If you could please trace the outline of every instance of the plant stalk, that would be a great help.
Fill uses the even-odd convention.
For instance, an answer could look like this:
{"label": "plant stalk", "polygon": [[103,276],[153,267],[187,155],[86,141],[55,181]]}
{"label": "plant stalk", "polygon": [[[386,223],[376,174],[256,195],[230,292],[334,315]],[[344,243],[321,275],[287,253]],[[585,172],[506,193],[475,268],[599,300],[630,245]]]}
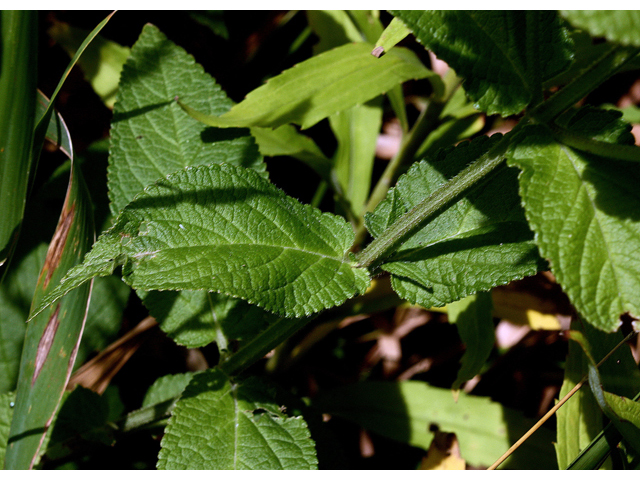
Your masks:
{"label": "plant stalk", "polygon": [[282,318],[270,326],[256,337],[235,353],[221,362],[217,367],[230,377],[237,375],[267,354],[292,335],[305,326],[311,321],[317,317],[317,314],[310,317],[294,318]]}
{"label": "plant stalk", "polygon": [[410,235],[423,226],[424,222],[432,218],[471,189],[477,186],[504,161],[504,157],[512,136],[522,123],[517,126],[491,149],[468,167],[400,218],[377,238],[368,245],[356,258],[360,267],[369,267],[390,254]]}
{"label": "plant stalk", "polygon": [[640,52],[638,48],[629,47],[611,46],[602,56],[582,71],[580,75],[566,85],[546,101],[535,108],[528,115],[540,123],[549,123],[560,114],[578,102],[615,73]]}

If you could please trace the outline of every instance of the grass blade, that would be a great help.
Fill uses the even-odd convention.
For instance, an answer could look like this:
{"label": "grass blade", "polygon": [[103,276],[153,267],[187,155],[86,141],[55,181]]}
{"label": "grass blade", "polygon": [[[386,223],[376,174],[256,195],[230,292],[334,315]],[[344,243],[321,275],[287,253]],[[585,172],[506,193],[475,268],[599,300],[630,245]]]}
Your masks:
{"label": "grass blade", "polygon": [[[31,469],[37,463],[43,444],[46,432],[57,410],[71,373],[84,327],[91,287],[87,285],[71,293],[32,319],[27,328],[22,355],[15,408],[10,431],[5,463],[7,469]],[[45,294],[55,287],[68,269],[80,262],[90,247],[94,237],[92,210],[88,192],[78,168],[73,165],[64,206],[40,276],[32,304],[32,308],[38,305]]]}
{"label": "grass blade", "polygon": [[[4,265],[10,257],[19,233],[25,206],[31,162],[30,158],[36,103],[37,25],[37,13],[33,11],[5,11],[0,13],[0,45],[2,45],[0,71],[0,212],[0,267]],[[7,270],[4,268],[1,275]]]}

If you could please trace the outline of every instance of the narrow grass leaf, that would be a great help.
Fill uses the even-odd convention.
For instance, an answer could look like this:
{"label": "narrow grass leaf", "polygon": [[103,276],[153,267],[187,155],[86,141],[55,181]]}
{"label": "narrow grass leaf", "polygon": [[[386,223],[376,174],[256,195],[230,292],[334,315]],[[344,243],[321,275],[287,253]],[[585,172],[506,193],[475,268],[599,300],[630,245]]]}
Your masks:
{"label": "narrow grass leaf", "polygon": [[[480,467],[490,465],[514,443],[534,422],[525,418],[521,413],[504,407],[488,398],[472,396],[461,392],[456,402],[450,390],[434,387],[419,381],[387,382],[370,381],[355,384],[329,391],[314,401],[313,406],[321,411],[347,419],[374,433],[407,444],[428,450],[434,435],[429,427],[436,426],[440,431],[455,433],[460,445],[460,454],[469,465]],[[541,428],[506,461],[503,467],[517,469],[533,469],[556,468],[552,448],[552,432]]]}
{"label": "narrow grass leaf", "polygon": [[251,170],[232,166],[213,165],[188,168],[150,186],[125,208],[112,228],[100,238],[82,266],[71,271],[58,290],[47,298],[45,305],[96,275],[109,275],[121,264],[123,279],[134,288],[153,290],[163,289],[178,290],[182,289],[215,291],[241,298],[280,315],[289,316],[304,316],[339,304],[369,287],[369,274],[364,268],[357,268],[348,255],[354,236],[351,227],[341,218],[298,203]]}
{"label": "narrow grass leaf", "polygon": [[0,30],[2,54],[0,61],[0,212],[0,282],[7,269],[4,265],[11,255],[18,237],[25,206],[32,161],[31,156],[36,106],[36,75],[38,35],[37,30],[37,13],[33,11],[1,11],[0,16]]}
{"label": "narrow grass leaf", "polygon": [[370,193],[372,175],[375,157],[376,141],[379,134],[382,122],[382,98],[378,97],[362,105],[352,107],[329,117],[330,125],[338,143],[333,159],[335,173],[342,188],[342,192],[349,203],[354,214],[359,217],[363,212],[365,205]]}
{"label": "narrow grass leaf", "polygon": [[[108,108],[113,108],[115,101],[121,70],[130,52],[130,48],[124,46],[100,36],[96,36],[78,61],[86,79],[91,85],[96,93]],[[89,32],[59,21],[55,21],[47,33],[73,58],[84,39],[88,36]]]}
{"label": "narrow grass leaf", "polygon": [[4,465],[5,456],[9,434],[10,426],[13,414],[13,410],[15,405],[15,392],[0,393],[0,466]]}
{"label": "narrow grass leaf", "polygon": [[[385,29],[376,42],[374,52],[378,51],[381,54],[375,56],[379,56],[385,52],[387,52],[411,33],[411,31],[402,21],[399,17],[394,17],[387,27]],[[377,48],[382,48],[381,51]]]}
{"label": "narrow grass leaf", "polygon": [[332,163],[325,155],[311,138],[298,132],[293,125],[287,124],[274,129],[257,127],[252,127],[250,130],[258,145],[261,154],[268,157],[281,156],[290,156],[300,160],[312,168],[324,181],[331,182],[331,173]]}
{"label": "narrow grass leaf", "polygon": [[306,129],[328,116],[370,100],[407,80],[428,78],[438,92],[444,88],[439,77],[425,68],[416,55],[405,49],[397,48],[378,60],[369,53],[374,48],[371,44],[362,42],[343,45],[313,57],[272,78],[264,85],[249,93],[245,99],[223,115],[213,116],[200,110],[185,99],[180,98],[180,103],[187,113],[205,124],[216,127],[251,127],[255,126],[275,128],[286,123],[295,123]]}
{"label": "narrow grass leaf", "polygon": [[[47,431],[57,410],[73,368],[85,323],[91,287],[85,285],[32,317],[26,331],[19,376],[15,412],[12,423],[6,459],[6,468],[19,469],[33,468],[42,452],[41,448]],[[32,312],[44,297],[54,289],[67,271],[80,262],[90,247],[94,237],[93,220],[89,195],[79,170],[73,167],[67,195],[54,237],[51,242],[33,299]]]}
{"label": "narrow grass leaf", "polygon": [[157,379],[147,391],[143,399],[142,408],[146,407],[164,402],[180,396],[183,391],[189,383],[196,373],[194,372],[188,372],[184,373],[171,375],[166,375]]}
{"label": "narrow grass leaf", "polygon": [[258,470],[306,470],[318,468],[314,442],[309,436],[309,429],[301,416],[289,416],[281,410],[268,386],[255,378],[249,378],[240,382],[232,380],[221,372],[215,369],[196,374],[183,393],[174,410],[162,440],[157,465],[159,469]]}

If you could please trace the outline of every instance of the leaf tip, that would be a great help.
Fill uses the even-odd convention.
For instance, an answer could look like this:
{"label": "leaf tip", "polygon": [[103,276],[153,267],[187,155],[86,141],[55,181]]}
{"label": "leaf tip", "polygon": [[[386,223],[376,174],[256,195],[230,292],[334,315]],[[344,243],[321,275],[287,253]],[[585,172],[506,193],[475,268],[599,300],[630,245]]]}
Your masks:
{"label": "leaf tip", "polygon": [[372,55],[377,58],[380,58],[385,52],[384,47],[382,46],[377,46],[372,50],[371,55]]}

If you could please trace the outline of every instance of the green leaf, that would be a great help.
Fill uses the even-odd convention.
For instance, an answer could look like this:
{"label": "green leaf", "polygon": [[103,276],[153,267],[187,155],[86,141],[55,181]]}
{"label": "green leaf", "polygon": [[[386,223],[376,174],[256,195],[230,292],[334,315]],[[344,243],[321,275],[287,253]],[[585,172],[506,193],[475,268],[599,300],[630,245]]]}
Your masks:
{"label": "green leaf", "polygon": [[6,468],[13,469],[33,468],[41,453],[43,439],[60,403],[75,361],[86,318],[90,289],[89,284],[71,293],[61,300],[36,314],[34,310],[41,300],[55,288],[64,274],[73,266],[78,264],[89,248],[94,237],[94,232],[90,198],[79,169],[73,166],[67,194],[56,232],[51,242],[33,299],[31,320],[26,331],[16,395],[17,399],[6,457]]}
{"label": "green leaf", "polygon": [[24,211],[32,161],[31,157],[36,104],[36,65],[38,38],[37,27],[38,21],[36,11],[1,11],[0,16],[0,102],[0,212],[0,283],[7,267],[2,268],[11,255],[18,237]]}
{"label": "green leaf", "polygon": [[[569,65],[572,55],[570,38],[561,24],[556,12],[495,11],[391,11],[412,30],[420,43],[450,65],[465,81],[465,90],[476,103],[477,108],[490,114],[510,115],[522,111],[539,92],[536,71],[542,81],[559,73]],[[537,14],[538,19],[527,18]]]}
{"label": "green leaf", "polygon": [[287,123],[295,123],[306,129],[330,115],[368,101],[387,91],[393,87],[408,80],[428,78],[438,92],[444,88],[438,76],[424,67],[416,55],[405,49],[397,48],[378,60],[370,54],[373,46],[364,42],[343,45],[311,58],[268,80],[266,84],[249,93],[243,101],[222,116],[212,116],[202,111],[192,102],[180,97],[180,104],[188,113],[201,122],[214,127],[250,127],[257,126],[274,128]]}
{"label": "green leaf", "polygon": [[[51,116],[46,133],[46,138],[57,147],[69,158],[73,158],[73,151],[70,133],[67,126],[62,117],[58,112],[57,114]],[[50,101],[39,89],[36,107],[36,118],[40,118],[44,116],[49,105]]]}
{"label": "green leaf", "polygon": [[[590,444],[602,428],[602,413],[590,390],[586,388],[581,388],[556,412],[557,424],[557,438],[555,444],[556,455],[559,467],[562,471],[567,468],[580,452]],[[588,361],[577,343],[570,342],[564,372],[564,380],[558,398],[563,398],[576,384],[580,382],[587,371]]]}
{"label": "green leaf", "polygon": [[317,469],[317,461],[314,443],[309,437],[309,432],[303,417],[290,417],[283,413],[279,405],[275,403],[273,393],[256,378],[250,378],[241,382],[233,381],[216,369],[197,374],[187,387],[177,404],[162,439],[158,462],[158,469],[207,469],[211,470],[268,469]]}
{"label": "green leaf", "polygon": [[[88,47],[78,62],[83,71],[85,78],[91,85],[96,93],[107,107],[113,108],[115,101],[121,70],[130,52],[129,48],[99,36],[97,36]],[[52,27],[48,30],[48,34],[73,57],[83,41],[88,35],[89,31],[73,27],[64,22],[54,21]]]}
{"label": "green leaf", "polygon": [[492,314],[493,304],[490,292],[479,292],[456,302],[449,304],[447,310],[449,322],[456,324],[459,335],[466,348],[461,360],[461,367],[451,389],[458,390],[462,384],[480,373],[493,348],[495,341],[495,334]]}
{"label": "green leaf", "polygon": [[[536,234],[536,242],[543,257],[549,259],[552,271],[575,307],[588,322],[604,331],[615,331],[620,325],[620,315],[627,312],[634,316],[640,315],[640,303],[637,294],[640,288],[640,261],[631,253],[640,248],[640,225],[637,213],[640,207],[637,185],[640,180],[640,169],[637,163],[614,161],[569,148],[555,141],[549,132],[542,127],[532,127],[525,130],[518,143],[508,157],[509,164],[518,166],[522,171],[519,177],[520,191],[529,223]],[[599,140],[628,139],[628,129],[617,122],[615,112],[598,112],[586,111],[576,114],[577,119],[569,127],[587,137],[593,137],[595,131],[602,131]]]}
{"label": "green leaf", "polygon": [[380,14],[380,10],[348,10],[347,13],[351,19],[363,35],[365,41],[372,43],[378,39],[384,30],[383,26],[379,18]]}
{"label": "green leaf", "polygon": [[225,163],[254,168],[266,175],[265,166],[255,144],[247,130],[222,130],[206,128],[183,112],[172,100],[177,96],[201,111],[211,115],[219,115],[227,111],[233,104],[215,82],[189,54],[169,40],[154,25],[146,25],[131,51],[131,55],[123,69],[114,111],[109,168],[109,195],[112,213],[116,215],[146,186],[186,166],[213,163]]}
{"label": "green leaf", "polygon": [[[312,405],[320,411],[348,419],[368,430],[391,439],[427,450],[434,438],[429,426],[434,425],[441,431],[455,433],[460,445],[460,454],[471,465],[480,467],[490,465],[524,434],[533,422],[524,418],[520,413],[502,406],[485,397],[475,397],[461,392],[456,402],[453,397],[451,390],[434,387],[420,381],[387,382],[371,382],[358,383],[330,391],[319,397]],[[556,468],[553,458],[551,432],[541,428],[506,461],[503,467],[519,469],[526,468]]]}
{"label": "green leaf", "polygon": [[0,466],[4,466],[5,455],[9,436],[10,425],[13,414],[13,408],[15,404],[15,392],[8,392],[6,393],[0,394]]}
{"label": "green leaf", "polygon": [[329,117],[330,124],[338,143],[337,149],[334,155],[334,170],[343,192],[352,209],[353,213],[358,216],[362,214],[370,192],[372,174],[375,157],[376,141],[379,134],[382,122],[382,98],[378,97],[362,105],[352,107]]}
{"label": "green leaf", "polygon": [[111,446],[114,442],[113,427],[107,425],[110,415],[108,402],[106,398],[88,389],[78,386],[68,395],[62,404],[52,429],[47,448],[47,457],[55,459],[78,452],[79,448],[89,448],[94,444]]}
{"label": "green leaf", "polygon": [[[536,273],[541,265],[529,228],[523,214],[515,185],[517,172],[502,166],[488,182],[445,211],[410,237],[381,268],[392,273],[392,286],[403,299],[428,307],[443,305],[475,293]],[[499,141],[498,136],[481,137],[469,143],[441,151],[431,162],[423,161],[416,164],[401,178],[386,200],[382,202],[372,214],[366,217],[367,227],[374,237],[378,236],[401,215],[415,206],[464,168],[469,162],[483,154]]]}
{"label": "green leaf", "polygon": [[[154,26],[147,24],[132,49],[131,57],[124,67],[115,108],[109,163],[109,192],[112,213],[116,214],[149,184],[187,166],[212,163],[227,163],[254,168],[266,176],[265,165],[247,129],[209,129],[186,115],[176,104],[169,102],[177,93],[207,113],[220,114],[227,111],[234,104],[207,73],[182,49],[169,40]],[[162,329],[178,343],[192,347],[206,345],[215,339],[222,348],[226,348],[227,341],[220,333],[220,312],[242,302],[213,293],[184,291],[176,295],[165,292],[138,292],[145,305],[158,320]]]}
{"label": "green leaf", "polygon": [[123,280],[135,288],[152,290],[161,289],[204,289],[238,297],[286,317],[306,315],[340,304],[356,294],[364,292],[369,284],[368,271],[357,267],[348,255],[355,234],[342,218],[300,204],[251,170],[232,166],[214,165],[190,167],[150,186],[123,211],[112,228],[99,239],[83,265],[71,272],[60,287],[46,299],[45,304],[97,275],[110,275],[117,266],[122,265]]}
{"label": "green leaf", "polygon": [[328,182],[331,182],[331,173],[332,163],[324,154],[317,145],[311,138],[299,133],[293,125],[286,124],[274,129],[255,127],[250,128],[251,132],[259,146],[260,153],[265,156],[291,156],[302,161],[315,171],[323,179]]}
{"label": "green leaf", "polygon": [[575,26],[586,31],[594,37],[605,37],[607,40],[626,45],[640,46],[640,12],[633,10],[616,11],[614,10],[604,10],[592,11],[588,10],[578,11],[571,11],[565,10],[561,12],[562,16]]}
{"label": "green leaf", "polygon": [[319,38],[319,42],[313,46],[313,54],[317,55],[321,53],[348,43],[357,42],[362,42],[363,38],[346,11],[342,10],[311,10],[306,12],[309,25],[314,34]]}
{"label": "green leaf", "polygon": [[4,282],[0,286],[0,310],[1,314],[0,341],[0,394],[15,390],[19,371],[20,359],[30,304],[40,271],[43,265],[47,249],[46,244],[41,244],[26,254],[20,251],[20,244],[12,261],[12,268],[8,272]]}
{"label": "green leaf", "polygon": [[164,332],[178,344],[191,348],[203,347],[215,341],[220,349],[227,349],[230,340],[248,340],[258,333],[274,320],[274,316],[260,308],[251,305],[244,301],[214,292],[183,290],[178,292],[164,291],[152,291],[146,292],[141,290],[137,292],[150,313],[158,322]]}
{"label": "green leaf", "polygon": [[164,402],[179,396],[189,383],[196,373],[194,372],[188,372],[184,373],[171,375],[166,375],[157,379],[145,394],[142,405],[143,408]]}
{"label": "green leaf", "polygon": [[411,33],[411,30],[401,21],[399,17],[394,17],[374,45],[377,48],[381,46],[382,50],[380,54],[387,52]]}

